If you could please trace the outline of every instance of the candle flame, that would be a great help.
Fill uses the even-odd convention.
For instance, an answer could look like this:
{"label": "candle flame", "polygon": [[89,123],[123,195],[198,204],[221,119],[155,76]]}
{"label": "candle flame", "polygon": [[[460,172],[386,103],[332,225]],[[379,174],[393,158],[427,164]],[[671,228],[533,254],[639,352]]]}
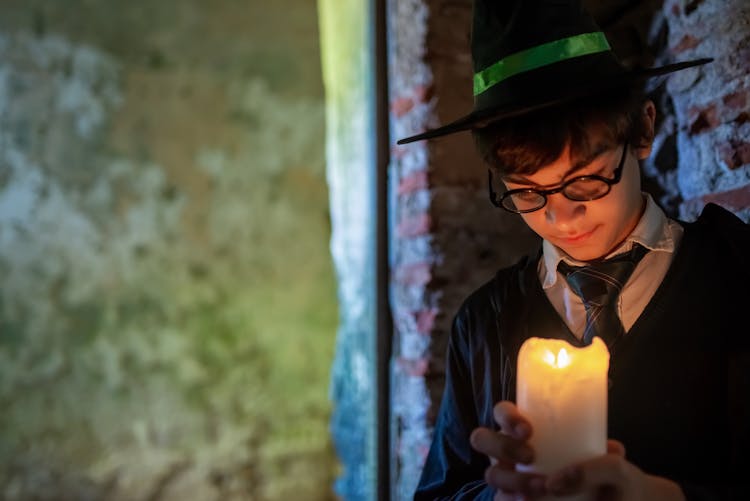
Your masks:
{"label": "candle flame", "polygon": [[561,348],[558,353],[557,356],[549,350],[545,350],[542,356],[545,363],[553,367],[558,368],[563,368],[568,366],[571,362],[571,358],[565,348]]}
{"label": "candle flame", "polygon": [[557,359],[557,364],[556,364],[558,368],[563,368],[569,365],[571,361],[571,359],[568,353],[565,348],[561,348],[558,354]]}
{"label": "candle flame", "polygon": [[556,364],[555,356],[551,351],[547,350],[543,353],[543,360],[548,364],[554,367]]}

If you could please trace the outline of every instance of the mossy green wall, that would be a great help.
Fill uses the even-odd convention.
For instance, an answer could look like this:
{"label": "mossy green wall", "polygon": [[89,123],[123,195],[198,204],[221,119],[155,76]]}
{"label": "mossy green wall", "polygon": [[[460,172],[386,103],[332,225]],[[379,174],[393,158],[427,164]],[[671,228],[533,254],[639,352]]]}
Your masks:
{"label": "mossy green wall", "polygon": [[330,229],[324,167],[324,116],[315,2],[305,0],[261,1],[109,0],[7,0],[0,4],[0,293],[0,499],[153,499],[286,499],[304,492],[307,499],[329,499],[336,466],[328,434],[328,382],[337,318],[334,280],[328,249]]}

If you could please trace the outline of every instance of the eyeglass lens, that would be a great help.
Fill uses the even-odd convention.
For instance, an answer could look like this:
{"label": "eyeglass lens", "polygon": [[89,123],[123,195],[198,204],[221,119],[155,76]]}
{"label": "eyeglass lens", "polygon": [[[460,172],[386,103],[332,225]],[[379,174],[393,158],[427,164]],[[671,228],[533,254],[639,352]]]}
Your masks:
{"label": "eyeglass lens", "polygon": [[[565,186],[562,192],[565,197],[571,200],[578,201],[591,201],[602,197],[610,191],[610,185],[603,181],[598,179],[579,179]],[[544,206],[546,202],[546,197],[540,193],[532,190],[517,192],[503,198],[502,203],[505,208],[514,211],[522,211],[524,212],[536,210]]]}

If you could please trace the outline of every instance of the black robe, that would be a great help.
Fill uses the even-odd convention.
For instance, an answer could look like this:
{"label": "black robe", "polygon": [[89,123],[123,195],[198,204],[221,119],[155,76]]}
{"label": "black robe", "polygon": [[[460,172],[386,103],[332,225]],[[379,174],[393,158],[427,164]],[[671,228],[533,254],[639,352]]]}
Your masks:
{"label": "black robe", "polygon": [[[688,499],[750,499],[750,488],[739,481],[748,474],[750,450],[750,358],[748,354],[750,295],[750,228],[730,212],[709,203],[695,223],[684,223],[685,231],[670,268],[650,302],[627,334],[616,344],[611,353],[608,428],[610,437],[625,443],[626,458],[646,472],[679,482]],[[431,446],[414,499],[491,499],[494,491],[482,481],[489,459],[470,448],[469,435],[479,425],[497,429],[491,410],[499,400],[515,400],[516,360],[519,348],[528,337],[556,337],[581,345],[548,301],[536,272],[541,252],[499,272],[466,300],[455,317],[448,347],[446,383]]]}

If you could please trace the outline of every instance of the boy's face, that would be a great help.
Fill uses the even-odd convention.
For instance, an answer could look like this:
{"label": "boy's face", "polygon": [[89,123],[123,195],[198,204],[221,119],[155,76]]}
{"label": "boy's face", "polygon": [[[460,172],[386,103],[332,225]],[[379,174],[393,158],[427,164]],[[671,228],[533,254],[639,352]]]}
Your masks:
{"label": "boy's face", "polygon": [[[645,207],[645,202],[641,191],[638,159],[646,159],[650,152],[650,147],[630,148],[625,153],[624,164],[620,182],[612,186],[610,192],[602,198],[585,202],[569,200],[562,193],[548,194],[546,205],[537,211],[521,214],[527,225],[540,236],[563,250],[576,260],[587,261],[604,257],[618,246],[632,231],[638,222]],[[528,188],[551,189],[574,177],[597,174],[611,180],[623,153],[624,144],[610,145],[596,138],[597,134],[593,134],[593,152],[598,153],[591,159],[571,159],[567,145],[558,159],[530,175],[509,175],[503,178],[507,189]]]}

